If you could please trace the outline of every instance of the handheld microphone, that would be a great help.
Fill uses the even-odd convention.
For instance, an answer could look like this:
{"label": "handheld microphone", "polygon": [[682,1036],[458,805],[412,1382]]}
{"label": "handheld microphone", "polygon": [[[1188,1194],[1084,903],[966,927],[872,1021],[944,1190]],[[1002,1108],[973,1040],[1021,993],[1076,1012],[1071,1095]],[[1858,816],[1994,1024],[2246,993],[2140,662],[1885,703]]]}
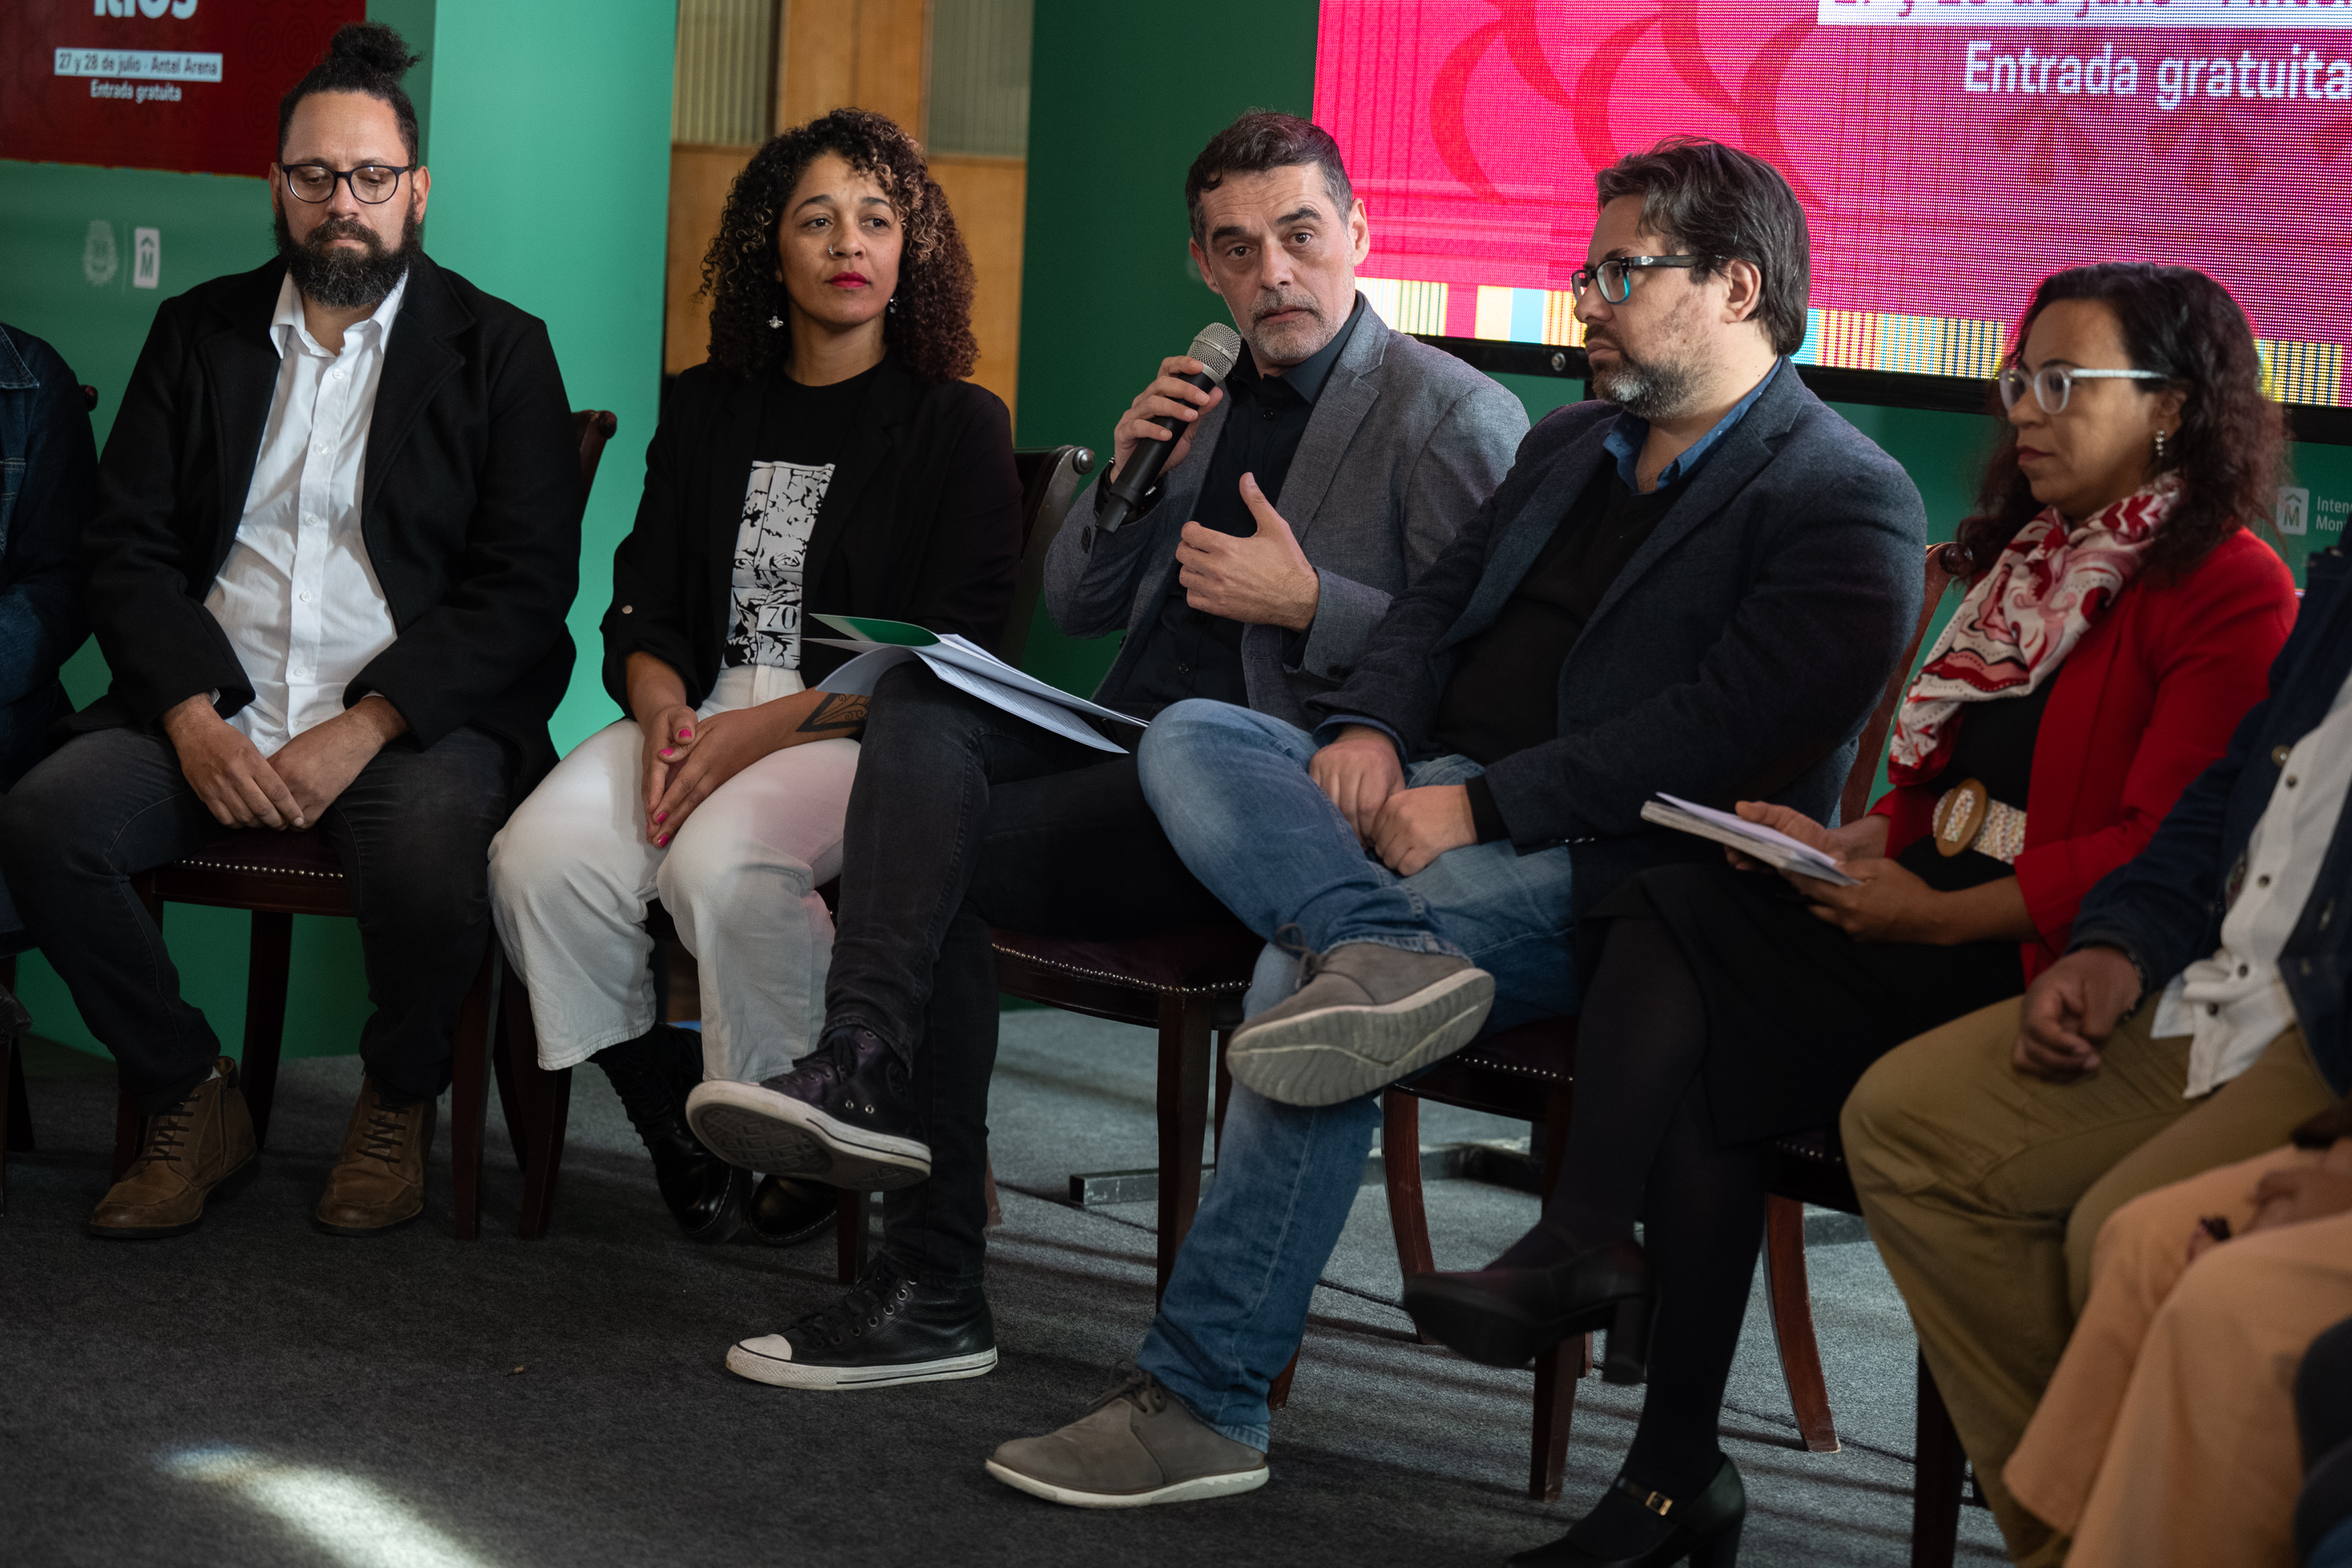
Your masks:
{"label": "handheld microphone", "polygon": [[[1100,531],[1115,531],[1138,510],[1181,433],[1176,438],[1142,440],[1136,446],[1124,470],[1105,480],[1105,502],[1095,521]],[[1188,354],[1207,367],[1204,373],[1178,378],[1206,391],[1220,386],[1237,363],[1244,344],[1238,332],[1226,323],[1213,322],[1202,328],[1189,346]]]}

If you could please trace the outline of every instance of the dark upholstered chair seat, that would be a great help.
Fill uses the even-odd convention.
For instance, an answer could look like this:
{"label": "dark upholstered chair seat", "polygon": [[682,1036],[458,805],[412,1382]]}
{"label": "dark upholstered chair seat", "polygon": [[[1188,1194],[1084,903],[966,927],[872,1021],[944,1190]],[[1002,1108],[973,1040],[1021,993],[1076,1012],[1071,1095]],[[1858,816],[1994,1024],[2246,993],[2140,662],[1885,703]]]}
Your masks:
{"label": "dark upholstered chair seat", "polygon": [[229,834],[174,864],[173,869],[184,868],[236,872],[258,871],[275,874],[343,879],[343,868],[324,830],[313,829],[289,833],[268,830],[243,830]]}
{"label": "dark upholstered chair seat", "polygon": [[1572,1083],[1577,1035],[1575,1019],[1546,1018],[1525,1024],[1476,1041],[1400,1088],[1418,1096],[1499,1116],[1525,1119],[1529,1100]]}
{"label": "dark upholstered chair seat", "polygon": [[325,915],[350,915],[348,882],[331,841],[321,828],[289,833],[265,829],[233,832],[177,861],[154,868],[142,877],[159,900]]}
{"label": "dark upholstered chair seat", "polygon": [[1057,992],[1075,1000],[1056,1000],[1055,1005],[1150,1026],[1158,1024],[1160,999],[1171,996],[1197,998],[1233,997],[1235,1003],[1248,986],[1263,941],[1236,923],[1183,928],[1129,941],[1097,941],[1041,936],[1002,930],[992,930],[992,942],[1001,971],[1026,968],[1052,977]]}
{"label": "dark upholstered chair seat", "polygon": [[1770,1144],[1771,1169],[1770,1183],[1774,1193],[1799,1202],[1851,1214],[1861,1213],[1843,1155],[1837,1128],[1833,1124],[1777,1138]]}

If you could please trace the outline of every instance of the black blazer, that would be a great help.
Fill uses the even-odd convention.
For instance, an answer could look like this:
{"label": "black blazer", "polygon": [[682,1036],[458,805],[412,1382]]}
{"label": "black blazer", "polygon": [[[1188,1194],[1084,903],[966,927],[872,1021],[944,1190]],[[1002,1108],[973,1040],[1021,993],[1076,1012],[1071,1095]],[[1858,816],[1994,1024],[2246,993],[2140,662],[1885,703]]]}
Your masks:
{"label": "black blazer", "polygon": [[[543,323],[418,255],[389,341],[368,437],[362,500],[362,533],[398,636],[347,685],[345,705],[378,692],[394,704],[423,746],[469,724],[502,739],[517,755],[525,786],[555,760],[546,723],[567,688],[574,651],[563,620],[576,591],[582,488],[568,401]],[[216,689],[224,717],[250,703],[254,695],[226,632],[203,605],[239,524],[281,363],[268,331],[285,269],[282,260],[252,272],[216,279],[160,306],[100,458],[97,510],[85,533],[92,622],[113,679],[108,696],[66,721],[68,732],[150,723],[185,698]]]}
{"label": "black blazer", "polygon": [[[1014,468],[1008,411],[993,394],[963,381],[926,385],[892,355],[884,361],[861,399],[852,448],[840,458],[817,515],[803,571],[807,612],[882,616],[960,634],[992,650],[1003,632],[1020,563],[1022,489]],[[605,688],[627,712],[626,658],[643,650],[678,671],[690,702],[699,706],[717,680],[724,656],[731,598],[731,569],[769,384],[765,374],[747,380],[704,363],[679,374],[647,452],[646,485],[634,527],[614,553],[613,604],[603,619]],[[812,686],[850,656],[804,642],[800,672]]]}
{"label": "black blazer", "polygon": [[[1925,511],[1916,489],[1897,463],[1818,400],[1785,363],[1766,392],[1707,457],[1596,607],[1558,674],[1558,738],[1496,762],[1484,778],[1514,842],[1526,850],[1570,843],[1580,914],[1646,865],[1721,853],[1706,842],[1643,824],[1639,808],[1659,790],[1726,808],[1737,798],[1769,798],[1830,822],[1861,731],[1915,625],[1923,589]],[[1356,714],[1388,725],[1419,755],[1429,750],[1440,697],[1464,643],[1490,626],[1608,454],[1602,446],[1618,409],[1592,401],[1559,409],[1533,427],[1499,489],[1423,576],[1393,603],[1344,686],[1307,700],[1318,720]]]}

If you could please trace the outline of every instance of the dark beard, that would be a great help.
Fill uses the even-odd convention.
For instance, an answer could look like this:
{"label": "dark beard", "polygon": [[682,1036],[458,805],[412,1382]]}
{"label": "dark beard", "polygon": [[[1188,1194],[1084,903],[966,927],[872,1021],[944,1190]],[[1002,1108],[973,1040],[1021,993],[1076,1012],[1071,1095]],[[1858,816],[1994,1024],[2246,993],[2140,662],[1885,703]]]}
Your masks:
{"label": "dark beard", "polygon": [[[399,248],[388,250],[373,232],[352,218],[328,217],[299,245],[293,240],[282,209],[273,212],[273,229],[278,255],[285,259],[299,290],[309,299],[329,309],[373,309],[399,283],[420,249],[420,226],[412,209],[404,219]],[[327,249],[327,241],[347,237],[361,240],[365,248],[362,253]]]}
{"label": "dark beard", "polygon": [[1591,376],[1594,395],[1601,399],[1617,404],[1638,417],[1652,421],[1684,412],[1694,395],[1695,379],[1686,364],[1635,362],[1620,346],[1618,364],[1605,373],[1596,369]]}

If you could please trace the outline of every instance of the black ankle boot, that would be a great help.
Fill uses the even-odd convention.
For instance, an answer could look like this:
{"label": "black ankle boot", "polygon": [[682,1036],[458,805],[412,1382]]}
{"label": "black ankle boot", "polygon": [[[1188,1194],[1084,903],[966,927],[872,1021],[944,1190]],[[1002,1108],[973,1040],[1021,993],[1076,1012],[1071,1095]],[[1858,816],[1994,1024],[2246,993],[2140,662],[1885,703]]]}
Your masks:
{"label": "black ankle boot", "polygon": [[1422,1331],[1476,1363],[1501,1367],[1524,1367],[1542,1351],[1573,1334],[1608,1329],[1602,1376],[1612,1384],[1638,1384],[1645,1379],[1648,1340],[1655,1306],[1655,1287],[1641,1246],[1627,1238],[1584,1250],[1549,1267],[1493,1267],[1484,1270],[1419,1275],[1404,1282],[1403,1305]]}
{"label": "black ankle boot", "polygon": [[835,1231],[841,1205],[857,1195],[836,1187],[771,1173],[761,1178],[746,1210],[753,1234],[761,1242],[778,1247],[796,1246]]}
{"label": "black ankle boot", "polygon": [[1745,1515],[1744,1488],[1732,1460],[1726,1457],[1705,1490],[1683,1500],[1670,1498],[1620,1475],[1597,1508],[1559,1540],[1507,1559],[1506,1568],[1664,1568],[1687,1559],[1694,1568],[1734,1568]]}
{"label": "black ankle boot", "polygon": [[606,1074],[653,1160],[659,1192],[680,1228],[690,1240],[708,1244],[730,1239],[742,1226],[751,1183],[751,1173],[726,1163],[702,1144],[688,1127],[685,1114],[686,1097],[701,1077],[700,1042],[691,1032],[658,1023],[646,1036],[599,1050],[591,1058]]}

